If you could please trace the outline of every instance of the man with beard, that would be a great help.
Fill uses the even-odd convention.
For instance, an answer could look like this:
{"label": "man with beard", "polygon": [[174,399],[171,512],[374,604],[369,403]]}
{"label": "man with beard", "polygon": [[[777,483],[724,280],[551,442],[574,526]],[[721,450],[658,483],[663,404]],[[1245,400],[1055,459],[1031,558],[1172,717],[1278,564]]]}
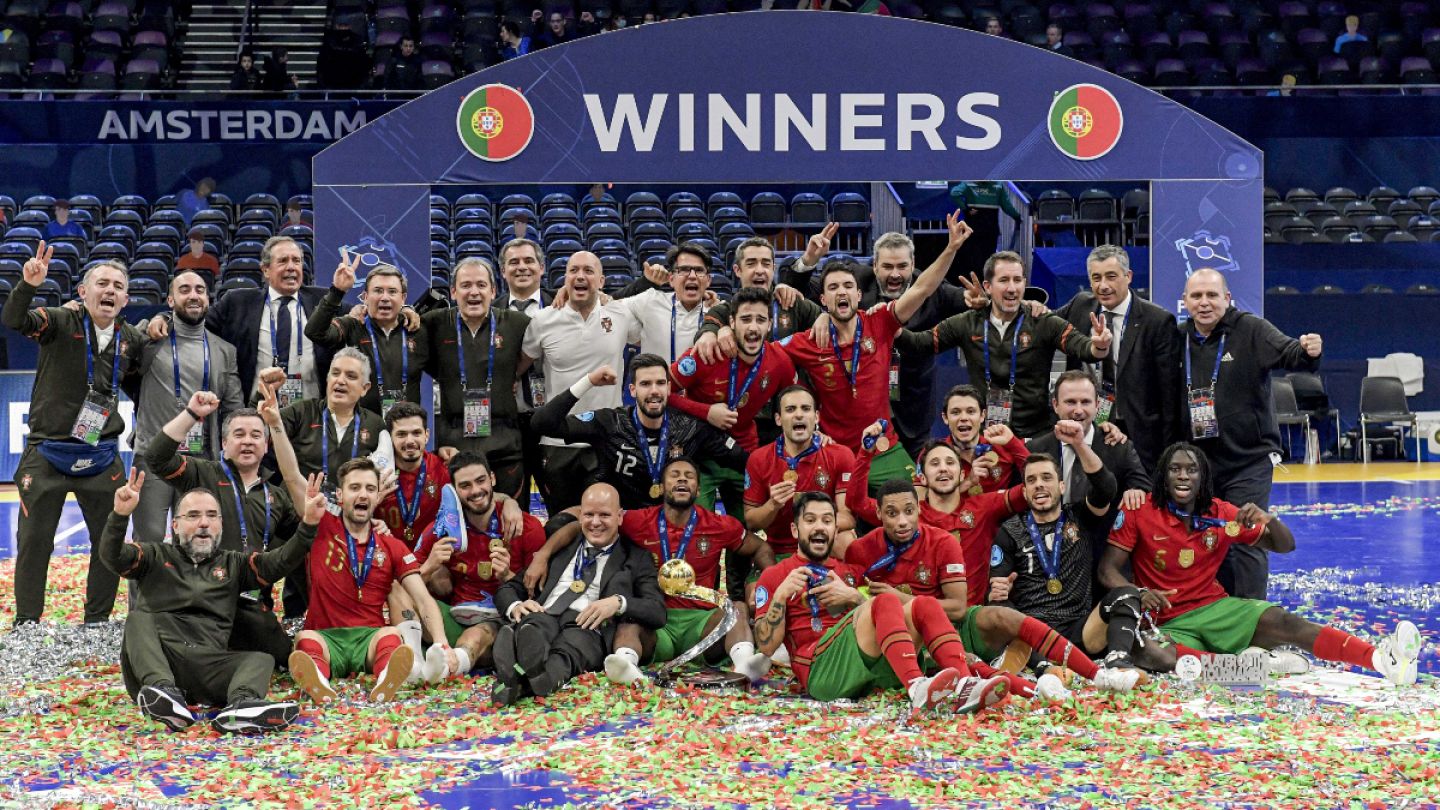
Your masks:
{"label": "man with beard", "polygon": [[[650,553],[658,569],[673,558],[690,564],[696,586],[716,592],[720,584],[720,559],[723,551],[754,559],[762,570],[774,564],[774,554],[766,543],[747,531],[735,517],[718,515],[698,505],[696,496],[700,478],[696,463],[682,456],[668,461],[663,471],[664,505],[626,511],[621,526],[621,534]],[[666,619],[664,627],[651,631],[632,623],[621,624],[616,633],[614,652],[604,660],[606,675],[614,683],[629,684],[644,678],[637,665],[645,661],[667,662],[694,647],[718,627],[723,616],[722,609],[706,601],[666,594]],[[752,681],[762,678],[770,663],[768,657],[756,652],[744,602],[733,605],[740,617],[722,640],[702,653],[709,663],[719,662],[723,650],[728,652],[734,670]]]}
{"label": "man with beard", "polygon": [[[366,457],[348,460],[337,473],[340,515],[327,513],[319,520],[315,545],[307,557],[312,603],[288,664],[297,683],[316,703],[328,703],[338,697],[329,680],[363,672],[374,672],[377,681],[368,698],[375,702],[388,702],[413,670],[414,654],[397,628],[386,626],[383,610],[393,585],[398,584],[417,608],[425,629],[435,639],[444,639],[444,628],[438,607],[427,591],[415,555],[396,538],[373,527],[371,516],[380,499],[380,475],[375,463]],[[456,657],[445,642],[439,641],[450,668],[457,667]]]}
{"label": "man with beard", "polygon": [[437,537],[434,523],[423,532],[415,551],[421,562],[420,573],[430,593],[435,596],[444,624],[444,642],[454,648],[455,668],[448,668],[446,650],[433,636],[424,661],[424,679],[434,683],[448,676],[468,674],[473,665],[492,666],[491,648],[502,621],[493,608],[493,595],[502,584],[525,570],[546,540],[545,528],[536,517],[523,514],[524,529],[511,541],[502,530],[502,507],[494,490],[496,480],[483,455],[462,451],[453,457],[448,468],[461,506],[463,538]]}
{"label": "man with beard", "polygon": [[[572,255],[567,262],[562,303],[536,312],[524,336],[525,363],[539,363],[543,371],[547,405],[600,367],[623,368],[626,345],[639,340],[639,325],[626,310],[601,301],[603,278],[599,257],[586,250]],[[545,480],[544,500],[551,515],[578,504],[583,489],[600,478],[603,463],[588,444],[567,444],[541,427],[541,405],[531,417],[532,430],[542,436]],[[571,406],[572,415],[616,407],[622,403],[619,389],[610,386],[590,387]]]}
{"label": "man with beard", "polygon": [[[943,530],[923,523],[918,502],[912,483],[895,479],[883,484],[878,498],[881,526],[852,544],[845,555],[846,562],[863,570],[869,581],[872,598],[891,594],[903,604],[917,597],[933,597],[957,629],[965,650],[985,661],[993,660],[1016,638],[1052,662],[1060,664],[1105,690],[1129,691],[1139,678],[1135,670],[1099,669],[1091,659],[1046,624],[1010,608],[988,605],[968,605],[967,574],[959,542]],[[1013,678],[1011,685],[1025,695],[1032,687],[1028,682]],[[993,674],[987,665],[977,664],[976,669],[983,677]]]}
{"label": "man with beard", "polygon": [[581,673],[598,669],[614,641],[618,623],[635,623],[654,631],[665,623],[665,607],[651,555],[620,535],[621,501],[614,486],[594,483],[583,493],[579,507],[580,536],[569,542],[547,562],[536,586],[527,586],[522,577],[512,577],[495,593],[495,606],[508,623],[500,629],[492,650],[499,684],[491,699],[499,705],[512,705],[527,695],[547,696]]}
{"label": "man with beard", "polygon": [[267,702],[272,660],[260,652],[233,652],[226,648],[238,597],[244,591],[265,587],[304,561],[325,506],[317,485],[308,492],[303,523],[284,545],[264,553],[221,549],[221,503],[209,490],[191,489],[179,501],[172,526],[175,543],[124,542],[130,515],[138,504],[145,473],[137,471],[115,493],[112,513],[98,543],[101,558],[112,571],[131,580],[137,592],[136,604],[127,617],[122,645],[121,669],[127,691],[144,714],[179,732],[197,720],[188,707],[189,701],[228,705],[211,721],[218,731],[235,733],[280,730],[295,720],[299,710],[293,701]]}
{"label": "man with beard", "polygon": [[360,406],[383,417],[396,402],[421,402],[421,377],[427,361],[428,343],[411,334],[402,318],[408,291],[406,275],[390,264],[378,265],[366,275],[362,297],[365,313],[360,319],[341,313],[343,298],[354,286],[360,258],[358,254],[352,259],[342,250],[342,259],[334,274],[330,288],[307,323],[305,336],[322,348],[336,350],[348,346],[358,348],[371,359],[375,382],[360,401]]}
{"label": "man with beard", "polygon": [[937,290],[957,250],[969,235],[969,227],[953,213],[947,217],[949,240],[941,254],[896,301],[885,303],[873,311],[863,311],[856,277],[860,265],[850,260],[834,260],[826,264],[821,275],[821,299],[829,318],[821,318],[809,333],[793,335],[782,343],[797,368],[807,374],[820,404],[822,430],[834,440],[853,450],[858,449],[865,426],[884,419],[891,447],[876,463],[875,476],[877,483],[901,476],[912,476],[915,466],[889,426],[891,417],[890,396],[890,370],[895,337],[925,300]]}
{"label": "man with beard", "polygon": [[[185,408],[165,425],[148,445],[144,462],[152,472],[151,487],[162,482],[180,493],[200,488],[213,492],[221,504],[220,549],[251,554],[269,550],[295,530],[299,517],[293,505],[295,496],[304,497],[303,480],[297,472],[286,480],[297,484],[293,490],[271,485],[262,475],[261,464],[273,436],[276,457],[282,469],[295,463],[293,450],[282,428],[273,390],[263,387],[260,411],[246,408],[230,412],[222,424],[223,458],[218,462],[179,453],[180,444],[196,424],[201,424],[219,408],[219,399],[212,392],[195,391]],[[292,642],[271,610],[272,596],[268,586],[261,590],[242,590],[228,647],[237,650],[256,650],[270,654],[277,669],[286,665]]]}
{"label": "man with beard", "polygon": [[[967,606],[984,605],[994,532],[1001,523],[1025,508],[1023,490],[1018,486],[996,492],[984,492],[979,482],[989,477],[989,458],[981,456],[966,473],[960,454],[951,445],[933,441],[926,444],[919,459],[920,483],[926,490],[919,504],[920,522],[946,532],[960,544],[965,571]],[[867,429],[866,436],[875,440],[877,444],[860,452],[848,488],[848,500],[857,518],[871,525],[882,525],[879,505],[868,493],[868,479],[871,460],[883,442],[881,425],[876,424]],[[1028,455],[1019,439],[1003,424],[987,428],[984,438],[994,446],[1001,447],[1021,465]]]}
{"label": "man with beard", "polygon": [[450,277],[453,308],[428,312],[421,321],[429,342],[427,370],[440,386],[441,399],[436,420],[436,443],[440,457],[447,460],[461,450],[481,452],[490,460],[497,479],[497,491],[519,499],[523,477],[523,453],[516,402],[516,381],[525,370],[520,348],[530,319],[519,312],[491,307],[497,290],[493,268],[484,258],[472,257],[460,260]]}
{"label": "man with beard", "polygon": [[387,493],[376,510],[376,515],[407,547],[414,549],[417,541],[426,528],[434,523],[441,503],[441,489],[452,482],[446,463],[438,454],[425,450],[429,443],[429,432],[426,427],[426,411],[415,402],[405,401],[396,404],[383,419],[393,447],[396,481],[395,489]]}
{"label": "man with beard", "polygon": [[92,539],[84,615],[86,624],[109,620],[119,580],[101,563],[95,538],[99,538],[116,488],[124,484],[125,471],[117,443],[124,426],[117,404],[122,383],[137,376],[145,337],[120,316],[128,300],[128,274],[121,264],[106,261],[90,266],[77,290],[84,307],[78,312],[62,307],[29,308],[39,287],[46,280],[54,248],[41,243],[22,269],[22,278],[0,309],[0,322],[39,343],[39,355],[31,396],[26,448],[13,474],[21,504],[16,526],[15,625],[39,622],[43,613],[49,565],[58,523],[68,495],[74,493]]}
{"label": "man with beard", "polygon": [[[972,712],[999,703],[1007,697],[1007,682],[1000,676],[982,679],[971,676],[964,648],[939,603],[931,597],[917,597],[904,604],[892,593],[882,593],[867,599],[856,589],[867,584],[864,569],[831,556],[837,517],[833,501],[823,492],[802,492],[796,499],[792,532],[799,539],[799,553],[763,572],[754,592],[755,635],[760,653],[771,655],[783,644],[791,653],[792,667],[805,692],[819,701],[858,697],[875,688],[906,688],[914,713],[951,703],[958,714]],[[924,648],[943,669],[931,677],[922,675],[916,648]]]}
{"label": "man with beard", "polygon": [[[1173,655],[1204,658],[1213,653],[1239,653],[1252,646],[1267,650],[1286,644],[1297,646],[1321,659],[1377,671],[1397,686],[1414,684],[1422,638],[1412,622],[1401,620],[1392,634],[1374,645],[1334,627],[1317,625],[1268,602],[1228,596],[1215,577],[1230,547],[1239,543],[1285,554],[1295,549],[1294,534],[1277,517],[1251,502],[1238,508],[1214,495],[1208,459],[1203,451],[1185,442],[1167,447],[1154,474],[1158,485],[1148,500],[1136,509],[1125,508],[1116,519],[1098,573],[1102,587],[1128,590],[1139,609],[1110,617],[1109,638],[1112,648],[1130,654],[1137,637],[1133,628],[1140,610],[1152,613],[1161,630],[1174,641]],[[1127,561],[1133,570],[1133,582],[1122,573]],[[1172,668],[1173,658],[1157,669]]]}
{"label": "man with beard", "polygon": [[986,398],[986,424],[1005,423],[1022,439],[1038,435],[1053,425],[1054,417],[1047,401],[1051,361],[1056,350],[1085,363],[1099,362],[1108,355],[1112,334],[1100,317],[1091,315],[1092,333],[1087,337],[1057,315],[1048,312],[1036,317],[1021,309],[1028,272],[1020,255],[1009,250],[993,254],[985,263],[983,288],[990,298],[990,305],[952,315],[925,334],[910,332],[900,342],[902,350],[939,352],[959,347],[965,358],[970,381]]}
{"label": "man with beard", "polygon": [[[207,284],[195,271],[178,272],[171,282],[168,302],[172,309],[173,324],[168,340],[150,342],[141,353],[142,378],[135,413],[134,449],[137,469],[150,473],[150,488],[143,491],[133,519],[137,534],[143,537],[163,538],[167,516],[177,493],[145,460],[146,447],[197,391],[211,392],[219,398],[221,407],[202,421],[198,421],[181,437],[180,452],[212,460],[221,457],[221,418],[246,406],[236,370],[235,347],[204,327],[209,305]],[[173,449],[164,452],[168,459],[173,453]]]}
{"label": "man with beard", "polygon": [[[679,390],[671,393],[670,402],[677,409],[730,434],[748,454],[758,447],[756,417],[770,402],[777,392],[796,381],[796,372],[788,356],[778,345],[767,340],[772,304],[771,293],[762,289],[741,289],[730,301],[733,311],[732,329],[740,338],[740,348],[736,357],[711,363],[700,362],[694,349],[690,349],[672,365],[671,375]],[[741,515],[744,486],[740,471],[728,471],[708,462],[704,467],[699,500],[706,508],[713,508],[718,491],[728,515]]]}
{"label": "man with beard", "polygon": [[692,346],[704,322],[705,314],[705,298],[709,290],[711,262],[708,250],[693,242],[683,242],[669,249],[666,260],[670,293],[654,287],[627,298],[617,298],[609,307],[628,313],[640,326],[640,352],[658,355],[673,363]]}

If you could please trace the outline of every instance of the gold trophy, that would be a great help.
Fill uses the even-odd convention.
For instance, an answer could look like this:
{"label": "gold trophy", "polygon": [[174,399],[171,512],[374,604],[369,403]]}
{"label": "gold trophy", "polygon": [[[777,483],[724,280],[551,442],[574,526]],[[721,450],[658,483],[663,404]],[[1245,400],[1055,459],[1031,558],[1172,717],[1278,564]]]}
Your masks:
{"label": "gold trophy", "polygon": [[[661,564],[658,574],[659,588],[666,596],[698,600],[717,606],[722,610],[722,618],[715,628],[694,646],[659,667],[656,679],[663,683],[675,680],[679,669],[700,655],[722,638],[736,623],[738,616],[729,598],[713,589],[696,585],[694,567],[685,559],[673,558]],[[743,687],[746,683],[746,677],[738,673],[709,669],[684,676],[681,680],[692,686],[708,688],[718,688],[736,686]]]}

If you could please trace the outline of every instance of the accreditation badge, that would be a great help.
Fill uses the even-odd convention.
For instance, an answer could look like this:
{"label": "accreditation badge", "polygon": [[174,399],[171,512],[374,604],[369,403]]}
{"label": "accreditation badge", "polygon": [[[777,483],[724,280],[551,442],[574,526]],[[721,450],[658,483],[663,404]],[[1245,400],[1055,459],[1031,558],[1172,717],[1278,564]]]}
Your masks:
{"label": "accreditation badge", "polygon": [[1211,387],[1190,390],[1189,403],[1190,418],[1192,429],[1192,436],[1195,440],[1214,438],[1219,435],[1218,422],[1216,415],[1214,393]]}
{"label": "accreditation badge", "polygon": [[469,389],[464,392],[463,413],[463,434],[465,438],[474,438],[489,437],[492,431],[491,416],[491,399],[488,389]]}
{"label": "accreditation badge", "polygon": [[105,425],[116,404],[116,399],[91,389],[87,395],[71,431],[71,437],[82,441],[92,446],[98,445]]}
{"label": "accreditation badge", "polygon": [[986,427],[994,425],[1008,425],[1013,408],[1013,391],[992,386],[987,389],[987,404]]}

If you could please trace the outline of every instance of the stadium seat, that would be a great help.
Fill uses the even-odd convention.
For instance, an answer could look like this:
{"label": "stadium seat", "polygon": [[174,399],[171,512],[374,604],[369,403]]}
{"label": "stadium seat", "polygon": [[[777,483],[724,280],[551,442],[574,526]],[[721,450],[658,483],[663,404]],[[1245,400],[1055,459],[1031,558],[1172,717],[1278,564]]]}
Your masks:
{"label": "stadium seat", "polygon": [[836,195],[831,199],[831,216],[833,220],[842,226],[868,227],[870,223],[870,212],[868,202],[863,195],[851,192],[844,192]]}
{"label": "stadium seat", "polygon": [[1342,288],[1332,284],[1322,284],[1315,287],[1311,290],[1311,295],[1344,295],[1346,291]]}
{"label": "stadium seat", "polygon": [[676,243],[699,239],[712,239],[714,234],[707,222],[686,222],[675,225],[673,233]]}
{"label": "stadium seat", "polygon": [[655,221],[649,221],[632,225],[629,230],[631,242],[636,242],[646,239],[659,239],[670,240],[672,236],[671,228],[663,222]]}
{"label": "stadium seat", "polygon": [[586,246],[589,251],[598,255],[602,254],[629,255],[629,248],[623,238],[601,237],[591,238],[587,237]]}
{"label": "stadium seat", "polygon": [[627,220],[632,211],[638,208],[647,207],[661,208],[663,204],[658,195],[651,192],[641,192],[632,192],[626,199],[624,207],[627,214]]}
{"label": "stadium seat", "polygon": [[614,196],[606,192],[597,198],[588,193],[579,199],[579,209],[582,216],[592,207],[599,206],[607,206],[613,208],[619,208],[618,203]]}
{"label": "stadium seat", "polygon": [[1371,295],[1376,294],[1394,294],[1395,290],[1387,285],[1376,283],[1366,285],[1360,290],[1361,294]]}
{"label": "stadium seat", "polygon": [[1400,228],[1408,230],[1408,226],[1412,220],[1425,214],[1424,209],[1418,204],[1408,199],[1398,198],[1390,201],[1384,210],[1386,214],[1396,221]]}
{"label": "stadium seat", "polygon": [[1291,244],[1299,244],[1307,242],[1310,235],[1318,235],[1317,230],[1308,219],[1294,215],[1286,221],[1271,227],[1276,229],[1283,240]]}
{"label": "stadium seat", "polygon": [[1427,211],[1432,204],[1440,200],[1440,191],[1428,186],[1417,186],[1412,188],[1405,194],[1406,198],[1414,202]]}
{"label": "stadium seat", "polygon": [[571,207],[553,207],[542,211],[540,219],[542,234],[548,225],[565,223],[578,226],[580,220],[577,211]]}
{"label": "stadium seat", "polygon": [[632,228],[645,223],[657,223],[663,226],[666,221],[666,216],[664,211],[656,205],[638,205],[632,206],[627,203],[626,212],[626,221],[628,226]]}
{"label": "stadium seat", "polygon": [[578,225],[570,223],[559,223],[546,227],[541,238],[546,247],[549,253],[548,246],[560,240],[578,240],[582,238],[582,233]]}
{"label": "stadium seat", "polygon": [[597,205],[589,208],[583,214],[583,222],[587,228],[591,225],[603,223],[620,226],[622,221],[619,209],[604,205]]}
{"label": "stadium seat", "polygon": [[1281,225],[1297,216],[1299,212],[1296,206],[1288,202],[1275,202],[1264,205],[1264,224],[1274,229],[1278,229]]}
{"label": "stadium seat", "polygon": [[643,240],[635,243],[635,255],[640,256],[649,256],[658,254],[663,255],[667,253],[673,245],[668,239],[656,239],[652,238]]}
{"label": "stadium seat", "polygon": [[759,192],[752,197],[749,207],[750,219],[753,225],[757,227],[783,227],[787,220],[787,207],[784,197],[774,192]]}
{"label": "stadium seat", "polygon": [[822,227],[830,221],[830,214],[826,200],[818,194],[807,192],[797,193],[792,199],[790,207],[790,222],[798,227],[815,228]]}
{"label": "stadium seat", "polygon": [[739,195],[732,192],[721,191],[710,194],[706,201],[705,207],[708,215],[713,217],[716,211],[725,207],[738,207],[743,209],[745,206],[743,201]]}
{"label": "stadium seat", "polygon": [[1425,242],[1433,241],[1435,234],[1440,231],[1440,222],[1427,214],[1418,217],[1412,218],[1408,224],[1406,230],[1416,237],[1418,241]]}
{"label": "stadium seat", "polygon": [[1324,200],[1342,210],[1347,203],[1358,200],[1359,196],[1356,192],[1348,188],[1342,187],[1333,187],[1326,191],[1324,195]]}
{"label": "stadium seat", "polygon": [[548,211],[555,209],[562,209],[569,210],[573,212],[576,208],[576,203],[574,199],[571,195],[563,193],[552,193],[544,196],[541,200],[539,206],[539,212],[543,215]]}
{"label": "stadium seat", "polygon": [[1036,220],[1040,225],[1053,224],[1069,224],[1075,219],[1075,201],[1069,193],[1061,189],[1052,189],[1040,193],[1036,199]]}
{"label": "stadium seat", "polygon": [[684,208],[701,208],[703,217],[703,204],[698,195],[690,192],[676,192],[669,195],[666,199],[665,208],[668,215],[673,221],[676,210]]}
{"label": "stadium seat", "polygon": [[1420,283],[1409,286],[1405,291],[1405,295],[1414,295],[1433,296],[1440,295],[1440,286],[1424,283]]}
{"label": "stadium seat", "polygon": [[710,213],[711,223],[718,234],[726,225],[741,223],[749,227],[749,219],[745,209],[733,206],[720,208]]}
{"label": "stadium seat", "polygon": [[1358,228],[1362,227],[1363,220],[1380,214],[1368,201],[1356,200],[1345,204],[1342,209],[1342,215]]}
{"label": "stadium seat", "polygon": [[1420,241],[1413,235],[1405,231],[1396,231],[1386,233],[1382,238],[1378,240],[1384,243],[1416,243]]}
{"label": "stadium seat", "polygon": [[725,242],[733,238],[747,238],[755,235],[753,227],[747,222],[730,222],[720,226],[716,233],[718,241]]}
{"label": "stadium seat", "polygon": [[683,206],[670,211],[669,219],[673,228],[681,225],[698,223],[708,225],[709,220],[704,209],[696,206]]}
{"label": "stadium seat", "polygon": [[1320,227],[1321,233],[1333,243],[1342,243],[1348,241],[1351,234],[1355,233],[1356,229],[1346,217],[1334,217],[1323,222]]}

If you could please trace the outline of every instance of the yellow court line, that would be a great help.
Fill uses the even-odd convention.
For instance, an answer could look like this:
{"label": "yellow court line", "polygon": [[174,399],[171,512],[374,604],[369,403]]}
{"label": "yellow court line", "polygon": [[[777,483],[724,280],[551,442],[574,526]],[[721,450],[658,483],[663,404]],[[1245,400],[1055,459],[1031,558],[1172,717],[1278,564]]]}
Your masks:
{"label": "yellow court line", "polygon": [[1372,482],[1385,481],[1440,481],[1440,463],[1432,462],[1417,464],[1413,462],[1393,461],[1366,464],[1350,462],[1309,465],[1300,464],[1290,465],[1275,471],[1274,483]]}

